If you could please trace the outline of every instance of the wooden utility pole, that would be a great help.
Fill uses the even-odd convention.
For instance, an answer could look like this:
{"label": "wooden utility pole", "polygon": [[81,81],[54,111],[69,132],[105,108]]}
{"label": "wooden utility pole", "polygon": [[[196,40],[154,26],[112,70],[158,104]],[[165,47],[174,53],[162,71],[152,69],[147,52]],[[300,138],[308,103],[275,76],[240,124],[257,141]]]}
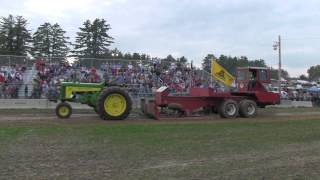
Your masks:
{"label": "wooden utility pole", "polygon": [[279,34],[278,44],[279,58],[279,63],[278,78],[279,92],[280,98],[281,96],[281,79],[282,69],[281,65],[282,67],[281,58],[281,37]]}

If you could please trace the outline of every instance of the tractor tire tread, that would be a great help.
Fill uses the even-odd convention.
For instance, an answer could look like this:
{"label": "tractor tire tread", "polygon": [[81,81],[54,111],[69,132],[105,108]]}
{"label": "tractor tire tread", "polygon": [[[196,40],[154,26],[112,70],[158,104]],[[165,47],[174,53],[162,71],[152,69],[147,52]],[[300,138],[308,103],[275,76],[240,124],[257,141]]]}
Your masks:
{"label": "tractor tire tread", "polygon": [[[233,118],[237,117],[239,109],[238,103],[234,100],[230,99],[226,99],[228,100],[225,100],[220,104],[218,108],[218,112],[221,118]],[[234,104],[236,108],[236,112],[232,115],[228,115],[226,111],[226,109],[225,111],[227,105],[231,103]]]}
{"label": "tractor tire tread", "polygon": [[[128,93],[122,89],[118,87],[107,87],[109,88],[105,88],[100,94],[97,101],[97,106],[96,106],[98,114],[102,120],[122,120],[126,119],[129,115],[132,109],[132,101]],[[104,102],[108,95],[113,94],[113,93],[117,93],[123,95],[126,101],[126,106],[127,106],[124,112],[119,116],[112,116],[107,113],[104,108]]]}
{"label": "tractor tire tread", "polygon": [[[240,100],[239,107],[239,113],[240,117],[249,118],[251,118],[256,117],[258,109],[256,102],[252,100],[246,99],[241,101]],[[255,112],[254,113],[250,115],[249,113],[248,115],[247,109],[249,104],[252,104],[254,106],[255,110]]]}
{"label": "tractor tire tread", "polygon": [[[72,108],[70,104],[65,102],[63,102],[59,103],[56,107],[55,112],[58,118],[65,119],[70,118],[70,117],[72,114]],[[66,116],[61,116],[61,114],[59,112],[59,108],[63,106],[66,106],[70,111],[68,115]]]}

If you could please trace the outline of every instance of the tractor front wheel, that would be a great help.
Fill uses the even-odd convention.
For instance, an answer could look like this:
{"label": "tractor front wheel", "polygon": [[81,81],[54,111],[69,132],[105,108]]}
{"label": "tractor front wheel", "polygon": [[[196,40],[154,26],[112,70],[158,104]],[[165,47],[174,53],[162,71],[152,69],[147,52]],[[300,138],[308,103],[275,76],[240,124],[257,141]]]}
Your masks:
{"label": "tractor front wheel", "polygon": [[57,116],[60,118],[65,119],[70,117],[72,113],[72,109],[71,105],[65,102],[63,102],[59,103],[56,107],[56,111],[55,111]]}
{"label": "tractor front wheel", "polygon": [[125,91],[119,88],[114,87],[116,88],[108,88],[102,91],[98,98],[97,107],[97,111],[100,117],[104,120],[123,120],[127,118],[131,111],[132,107],[132,102],[130,97],[128,93]]}

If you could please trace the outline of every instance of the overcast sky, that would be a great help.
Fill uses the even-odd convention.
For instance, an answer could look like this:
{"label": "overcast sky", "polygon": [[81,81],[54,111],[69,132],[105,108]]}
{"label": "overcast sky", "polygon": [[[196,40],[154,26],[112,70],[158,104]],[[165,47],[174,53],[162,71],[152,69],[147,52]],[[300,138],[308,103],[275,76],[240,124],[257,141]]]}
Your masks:
{"label": "overcast sky", "polygon": [[271,48],[279,33],[283,38],[283,65],[289,72],[291,76],[296,76],[306,72],[309,67],[320,63],[320,25],[320,1],[314,0],[303,1],[299,0],[262,0],[183,0],[0,0],[0,16],[6,16],[10,14],[24,16],[30,23],[29,28],[33,31],[41,24],[45,22],[58,23],[68,32],[68,36],[73,38],[85,19],[103,18],[110,22],[112,29],[109,34],[115,38],[115,44],[111,45],[125,52],[135,52],[146,53],[152,56],[164,57],[170,54],[178,57],[183,55],[200,66],[201,61],[209,52],[218,56],[222,54],[234,56],[246,56],[250,59],[264,59],[269,66],[277,67],[277,53]]}

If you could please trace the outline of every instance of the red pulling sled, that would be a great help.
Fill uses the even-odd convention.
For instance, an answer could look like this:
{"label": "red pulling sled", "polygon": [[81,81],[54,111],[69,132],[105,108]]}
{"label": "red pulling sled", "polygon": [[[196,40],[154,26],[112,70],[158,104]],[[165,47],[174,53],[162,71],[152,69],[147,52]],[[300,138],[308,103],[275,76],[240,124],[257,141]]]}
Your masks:
{"label": "red pulling sled", "polygon": [[258,108],[264,108],[268,105],[274,105],[280,103],[280,94],[269,91],[267,87],[271,83],[270,78],[270,69],[257,67],[249,67],[245,68],[237,68],[237,77],[236,82],[237,88],[237,92],[217,92],[211,88],[191,88],[188,96],[170,95],[168,87],[160,87],[156,92],[155,99],[149,100],[141,99],[141,109],[143,113],[156,119],[160,119],[162,117],[166,117],[176,115],[176,117],[199,116],[198,112],[207,110],[218,113],[223,118],[234,118],[238,116],[248,118],[257,116]]}

